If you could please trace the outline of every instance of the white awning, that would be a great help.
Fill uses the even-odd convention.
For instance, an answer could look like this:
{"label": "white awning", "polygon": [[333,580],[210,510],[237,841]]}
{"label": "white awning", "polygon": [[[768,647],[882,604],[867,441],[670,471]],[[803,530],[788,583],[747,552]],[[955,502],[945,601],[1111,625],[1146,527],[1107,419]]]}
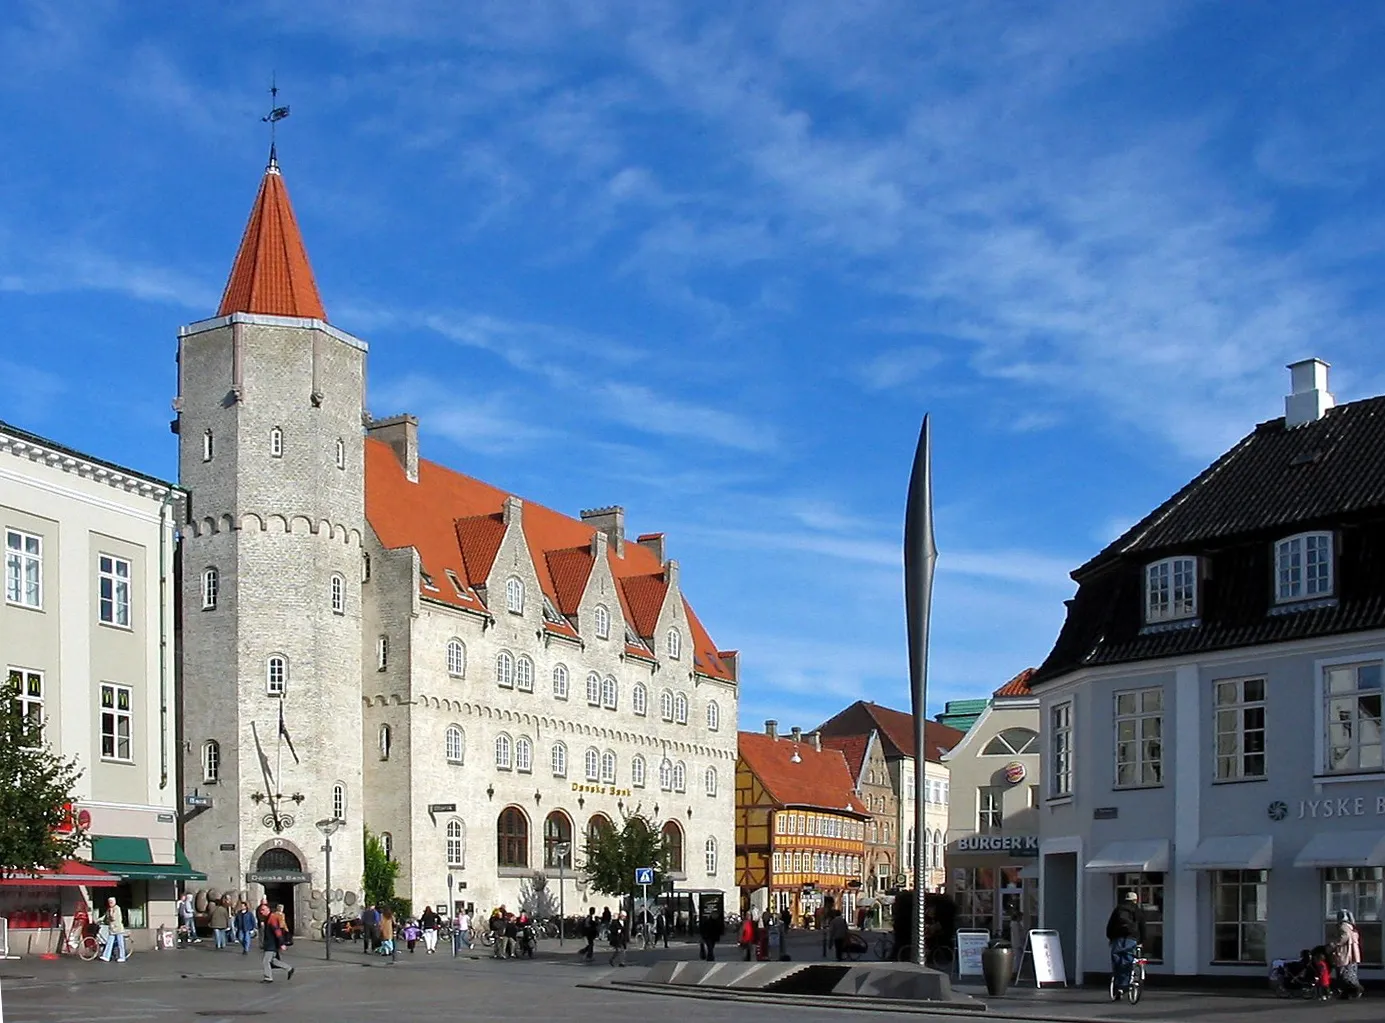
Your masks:
{"label": "white awning", "polygon": [[1304,868],[1356,867],[1376,867],[1385,866],[1385,832],[1375,831],[1346,831],[1315,834],[1294,860],[1295,867]]}
{"label": "white awning", "polygon": [[1198,870],[1268,870],[1272,863],[1272,837],[1268,835],[1211,836],[1201,842],[1186,862],[1185,866]]}
{"label": "white awning", "polygon": [[1095,857],[1086,863],[1086,870],[1101,873],[1147,872],[1161,872],[1169,870],[1169,844],[1167,839],[1152,839],[1113,842],[1104,847]]}

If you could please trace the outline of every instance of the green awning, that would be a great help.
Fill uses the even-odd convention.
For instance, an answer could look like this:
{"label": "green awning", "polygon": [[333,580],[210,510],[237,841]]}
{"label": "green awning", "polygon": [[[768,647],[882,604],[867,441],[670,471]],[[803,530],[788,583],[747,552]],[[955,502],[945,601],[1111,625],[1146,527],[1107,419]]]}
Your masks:
{"label": "green awning", "polygon": [[154,862],[148,839],[120,836],[94,836],[92,842],[91,865],[126,880],[190,880],[203,881],[207,879],[204,873],[193,870],[180,844],[175,847],[175,862],[171,864]]}

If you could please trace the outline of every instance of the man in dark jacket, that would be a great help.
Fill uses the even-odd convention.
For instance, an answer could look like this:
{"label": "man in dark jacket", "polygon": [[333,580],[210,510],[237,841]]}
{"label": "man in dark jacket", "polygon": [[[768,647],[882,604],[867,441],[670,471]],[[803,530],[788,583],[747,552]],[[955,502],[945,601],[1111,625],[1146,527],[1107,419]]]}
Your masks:
{"label": "man in dark jacket", "polygon": [[287,970],[287,979],[291,980],[296,969],[281,960],[280,951],[285,947],[286,939],[284,928],[280,925],[277,917],[272,917],[262,924],[262,963],[263,973],[262,982],[269,983],[273,982],[272,969]]}
{"label": "man in dark jacket", "polygon": [[612,919],[608,928],[608,940],[613,950],[609,961],[610,965],[622,967],[626,966],[625,958],[629,940],[629,925],[625,912],[621,911],[617,916]]}
{"label": "man in dark jacket", "polygon": [[724,934],[725,927],[724,918],[720,915],[707,914],[699,921],[700,958],[706,961],[715,961],[714,949],[716,944]]}
{"label": "man in dark jacket", "polygon": [[583,921],[581,933],[586,943],[578,955],[591,963],[594,953],[594,945],[600,930],[600,926],[594,907],[589,907],[588,915]]}
{"label": "man in dark jacket", "polygon": [[1132,970],[1137,946],[1144,943],[1146,930],[1146,920],[1136,892],[1130,889],[1113,910],[1107,922],[1106,936],[1109,941],[1113,975],[1117,991],[1125,991],[1130,985]]}

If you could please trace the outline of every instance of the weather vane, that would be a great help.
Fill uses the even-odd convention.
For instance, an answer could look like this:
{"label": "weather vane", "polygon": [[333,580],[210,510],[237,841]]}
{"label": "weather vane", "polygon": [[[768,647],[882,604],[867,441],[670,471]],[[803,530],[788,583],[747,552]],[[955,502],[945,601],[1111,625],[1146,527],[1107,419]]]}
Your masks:
{"label": "weather vane", "polygon": [[270,112],[262,118],[262,122],[270,124],[271,130],[271,163],[275,161],[276,126],[278,122],[289,116],[290,109],[288,105],[281,106],[277,105],[277,97],[278,91],[276,78],[272,76],[270,93],[272,102]]}

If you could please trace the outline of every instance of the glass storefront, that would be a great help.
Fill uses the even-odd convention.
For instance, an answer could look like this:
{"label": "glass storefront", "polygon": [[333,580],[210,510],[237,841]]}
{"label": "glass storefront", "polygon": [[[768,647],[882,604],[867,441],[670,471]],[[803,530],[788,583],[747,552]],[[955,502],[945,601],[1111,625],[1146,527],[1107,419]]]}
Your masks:
{"label": "glass storefront", "polygon": [[1009,940],[1015,940],[1013,924],[1018,923],[1021,940],[1023,933],[1037,925],[1038,895],[1037,879],[1023,876],[1024,868],[1018,865],[994,867],[958,867],[953,870],[952,896],[957,908],[956,926],[960,929],[981,929]]}
{"label": "glass storefront", "polygon": [[1139,903],[1144,913],[1146,925],[1146,936],[1144,946],[1145,955],[1151,963],[1162,963],[1164,959],[1164,882],[1165,876],[1163,872],[1143,873],[1118,873],[1114,875],[1116,900],[1122,899],[1127,891],[1135,891],[1139,898]]}
{"label": "glass storefront", "polygon": [[1382,965],[1382,889],[1385,885],[1385,869],[1378,867],[1350,867],[1324,869],[1325,938],[1335,924],[1336,914],[1340,909],[1353,913],[1360,936],[1362,965],[1369,967]]}

